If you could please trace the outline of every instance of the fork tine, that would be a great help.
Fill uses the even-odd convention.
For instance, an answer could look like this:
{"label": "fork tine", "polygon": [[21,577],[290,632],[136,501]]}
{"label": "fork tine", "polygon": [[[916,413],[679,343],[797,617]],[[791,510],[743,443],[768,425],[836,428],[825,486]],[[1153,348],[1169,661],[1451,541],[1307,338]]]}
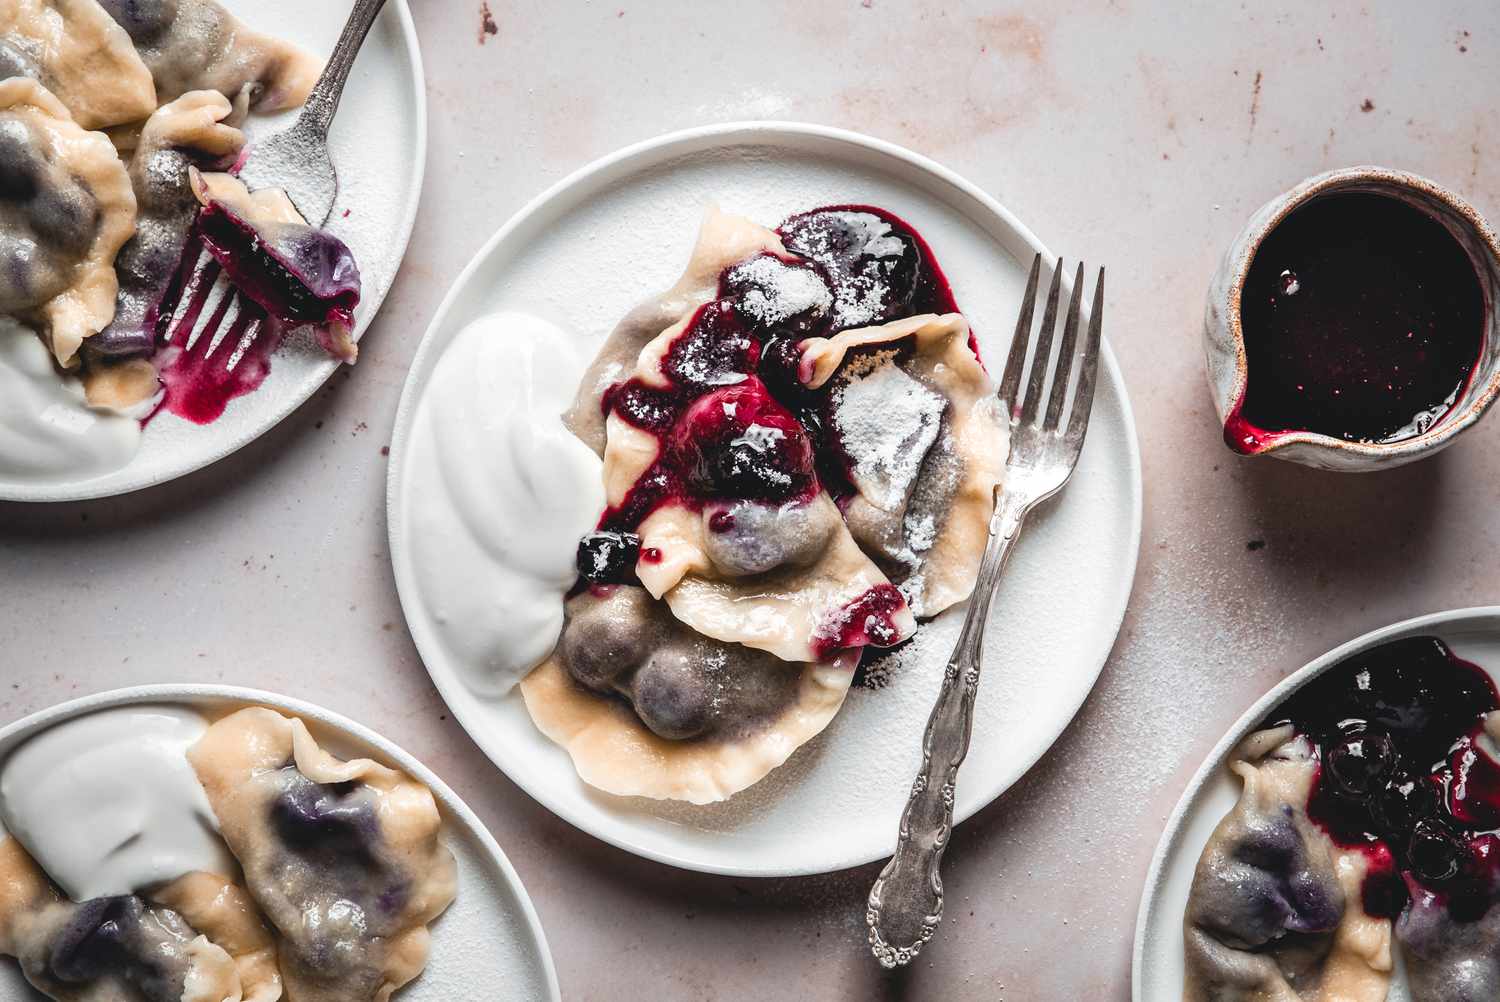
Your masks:
{"label": "fork tine", "polygon": [[1080,354],[1080,367],[1078,383],[1065,440],[1076,454],[1081,448],[1088,425],[1093,397],[1101,339],[1104,299],[1105,269],[1101,267],[1098,274],[1087,336]]}
{"label": "fork tine", "polygon": [[1034,259],[999,391],[997,396],[1006,406],[1008,411],[1007,418],[1014,418],[1019,404],[1018,393],[1031,338],[1036,295],[1038,287],[1042,256],[1039,252]]}
{"label": "fork tine", "polygon": [[1041,398],[1047,374],[1051,366],[1051,352],[1054,336],[1063,260],[1059,259],[1054,270],[1036,349],[1033,358],[1020,420],[1024,424],[1034,423],[1041,405]]}
{"label": "fork tine", "polygon": [[1076,346],[1085,273],[1084,263],[1080,261],[1077,267],[1057,363],[1053,378],[1053,384],[1042,426],[1044,430],[1058,430],[1069,384]]}

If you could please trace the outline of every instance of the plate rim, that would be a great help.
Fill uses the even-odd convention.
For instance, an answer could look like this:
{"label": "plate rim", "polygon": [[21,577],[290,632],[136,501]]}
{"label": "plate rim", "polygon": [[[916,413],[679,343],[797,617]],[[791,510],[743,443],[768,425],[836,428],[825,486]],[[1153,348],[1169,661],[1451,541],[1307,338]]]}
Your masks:
{"label": "plate rim", "polygon": [[[891,142],[847,129],[808,122],[784,120],[743,120],[678,129],[631,143],[573,170],[522,205],[475,253],[453,281],[428,326],[409,365],[394,419],[386,495],[387,534],[391,566],[404,619],[429,679],[484,756],[532,799],[578,830],[636,856],[688,871],[735,877],[796,877],[838,872],[888,857],[894,848],[896,824],[892,818],[890,847],[847,855],[827,864],[771,868],[718,863],[666,851],[626,835],[594,830],[585,814],[562,807],[541,783],[532,781],[516,763],[504,764],[473,735],[484,732],[449,696],[449,689],[461,681],[441,682],[428,665],[428,654],[440,650],[436,641],[415,625],[408,609],[418,603],[416,583],[402,566],[410,557],[398,531],[404,511],[399,495],[418,401],[415,378],[430,354],[440,349],[434,344],[455,305],[481,267],[510,236],[553,202],[576,188],[635,159],[659,161],[678,147],[693,147],[712,140],[717,148],[796,138],[824,140],[872,151],[912,167],[977,203],[1054,268],[1058,259],[1008,208],[975,184],[935,160]],[[1014,781],[985,801],[955,811],[955,826],[998,799],[1054,747],[1094,689],[1117,643],[1135,586],[1143,527],[1143,484],[1138,432],[1124,377],[1106,336],[1100,351],[1107,379],[1118,396],[1124,421],[1126,466],[1130,483],[1130,540],[1127,572],[1120,575],[1117,615],[1112,625],[1110,645],[1092,672],[1092,678],[1050,736],[1024,764]]]}
{"label": "plate rim", "polygon": [[1151,858],[1137,913],[1131,960],[1131,1002],[1143,1002],[1144,957],[1150,924],[1161,889],[1168,859],[1181,838],[1190,805],[1222,768],[1227,754],[1278,704],[1341,661],[1389,640],[1429,631],[1441,635],[1447,627],[1471,621],[1500,619],[1500,605],[1453,608],[1422,614],[1372,629],[1340,644],[1303,664],[1266,691],[1230,726],[1200,764],[1170,814]]}
{"label": "plate rim", "polygon": [[[117,471],[82,481],[59,484],[0,483],[0,503],[56,504],[122,497],[178,480],[216,463],[244,449],[274,429],[315,396],[344,364],[332,358],[320,358],[309,373],[304,392],[292,393],[271,412],[266,421],[241,436],[232,437],[223,447],[210,450],[170,473],[112,488],[99,486]],[[415,144],[408,183],[413,193],[393,233],[398,237],[401,250],[389,285],[367,301],[371,304],[365,322],[355,330],[357,343],[379,317],[381,308],[400,275],[424,193],[429,134],[429,116],[425,69],[415,22],[407,0],[391,0],[386,6],[395,13],[414,78]]]}
{"label": "plate rim", "polygon": [[533,901],[515,869],[489,829],[467,803],[429,767],[390,738],[338,712],[309,701],[263,689],[216,683],[160,683],[122,687],[86,695],[38,709],[0,728],[0,748],[21,733],[38,732],[84,714],[124,706],[150,704],[180,704],[192,699],[216,699],[281,709],[348,734],[379,750],[394,764],[433,791],[440,803],[478,836],[481,845],[521,906],[520,911],[542,963],[543,974],[550,993],[548,1002],[561,1002],[560,986],[551,950]]}

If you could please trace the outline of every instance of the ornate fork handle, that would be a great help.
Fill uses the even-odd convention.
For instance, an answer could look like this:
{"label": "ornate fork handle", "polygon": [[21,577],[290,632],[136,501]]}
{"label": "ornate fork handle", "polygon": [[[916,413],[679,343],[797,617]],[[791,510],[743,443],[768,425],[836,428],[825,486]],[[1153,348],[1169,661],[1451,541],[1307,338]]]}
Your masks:
{"label": "ornate fork handle", "polygon": [[387,0],[358,0],[319,79],[310,93],[295,127],[320,137],[326,138],[356,57],[375,19]]}
{"label": "ornate fork handle", "polygon": [[895,852],[871,890],[866,915],[871,948],[882,966],[891,968],[909,963],[939,927],[944,903],[940,864],[952,831],[955,779],[969,747],[975,698],[981,671],[984,628],[995,589],[1032,502],[1028,498],[1005,494],[997,487],[987,544],[964,623],[926,727],[922,749],[923,760],[902,817]]}

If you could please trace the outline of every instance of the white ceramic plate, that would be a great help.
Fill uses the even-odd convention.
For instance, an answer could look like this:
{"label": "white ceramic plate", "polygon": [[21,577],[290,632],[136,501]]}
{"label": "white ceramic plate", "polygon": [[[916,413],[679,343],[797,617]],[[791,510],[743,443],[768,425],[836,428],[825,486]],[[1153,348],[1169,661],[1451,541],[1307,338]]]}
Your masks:
{"label": "white ceramic plate", "polygon": [[[328,227],[352,248],[363,278],[362,300],[356,312],[356,336],[363,336],[390,288],[406,248],[419,202],[426,156],[427,129],[424,79],[416,32],[406,0],[391,0],[375,23],[354,66],[329,141],[340,178],[340,194]],[[123,469],[88,480],[12,483],[0,478],[0,500],[62,501],[113,496],[159,484],[191,472],[232,453],[270,429],[312,396],[339,366],[303,331],[288,339],[272,357],[270,374],[256,391],[232,401],[221,419],[202,427],[163,411],[149,423],[137,456]],[[251,26],[323,55],[331,52],[351,8],[353,0],[222,0],[225,6]],[[252,116],[247,128],[251,141],[294,122],[295,111],[274,116]]]}
{"label": "white ceramic plate", "polygon": [[[1184,953],[1182,923],[1195,868],[1210,835],[1239,798],[1240,784],[1227,774],[1226,757],[1277,705],[1329,668],[1361,652],[1388,641],[1419,635],[1434,635],[1445,641],[1457,656],[1478,664],[1500,683],[1500,606],[1442,612],[1408,620],[1368,633],[1325,654],[1288,677],[1252,706],[1223,738],[1197,772],[1171,816],[1153,859],[1139,911],[1134,948],[1132,987],[1134,1002],[1182,1002]],[[1388,1002],[1406,1002],[1409,998],[1399,964]]]}
{"label": "white ceramic plate", "polygon": [[[923,627],[903,668],[883,690],[854,690],[830,728],[765,780],[723,804],[701,807],[611,797],[580,782],[566,754],[534,728],[517,692],[495,701],[467,689],[418,595],[406,498],[423,486],[406,478],[409,435],[416,408],[440,355],[458,331],[478,316],[502,308],[539,313],[577,336],[579,355],[589,358],[616,321],[640,300],[671,284],[688,256],[706,202],[774,226],[792,212],[825,204],[859,202],[885,207],[912,223],[931,245],[990,362],[1003,361],[1037,239],[993,199],[934,162],[878,140],[824,127],[777,123],[743,123],[687,130],[630,147],[585,168],[541,195],[504,226],[463,272],[441,307],[415,358],[396,419],[389,484],[389,524],[395,573],[408,623],[431,676],[470,735],[515,782],[560,816],[600,838],[648,858],[702,871],[763,876],[826,872],[867,862],[892,852],[899,814],[919,759],[920,734],[962,613],[954,611]],[[1131,588],[1141,528],[1141,484],[1134,428],[1120,373],[1106,345],[1090,434],[1077,474],[1061,498],[1030,521],[996,602],[972,748],[958,786],[957,818],[967,818],[1012,785],[1053,743],[1089,693],[1113,645]]]}
{"label": "white ceramic plate", "polygon": [[[548,946],[532,903],[509,861],[474,812],[428,768],[382,735],[318,706],[263,691],[221,685],[155,685],[133,687],[89,696],[46,709],[0,729],[0,761],[30,735],[88,712],[128,705],[169,703],[223,714],[248,705],[266,706],[301,717],[324,745],[340,757],[369,757],[406,773],[432,790],[443,816],[443,840],[458,862],[458,892],[454,903],[432,926],[431,956],[425,973],[395,996],[398,1002],[448,1002],[475,997],[475,986],[496,986],[485,998],[559,1002],[561,997]],[[29,988],[13,961],[0,958],[0,999],[44,999]]]}

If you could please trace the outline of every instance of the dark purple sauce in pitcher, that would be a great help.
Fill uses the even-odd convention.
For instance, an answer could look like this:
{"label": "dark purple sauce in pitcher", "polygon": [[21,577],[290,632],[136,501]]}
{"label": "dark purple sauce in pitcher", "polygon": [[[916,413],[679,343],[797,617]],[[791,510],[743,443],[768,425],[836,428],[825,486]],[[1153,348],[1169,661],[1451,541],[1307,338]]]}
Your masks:
{"label": "dark purple sauce in pitcher", "polygon": [[1283,432],[1310,431],[1353,442],[1398,442],[1424,433],[1450,411],[1472,377],[1484,346],[1484,297],[1476,270],[1463,246],[1438,219],[1399,199],[1368,193],[1336,193],[1318,197],[1294,210],[1261,242],[1246,278],[1239,305],[1248,373],[1245,394],[1225,427],[1226,442],[1237,451],[1251,454]]}

